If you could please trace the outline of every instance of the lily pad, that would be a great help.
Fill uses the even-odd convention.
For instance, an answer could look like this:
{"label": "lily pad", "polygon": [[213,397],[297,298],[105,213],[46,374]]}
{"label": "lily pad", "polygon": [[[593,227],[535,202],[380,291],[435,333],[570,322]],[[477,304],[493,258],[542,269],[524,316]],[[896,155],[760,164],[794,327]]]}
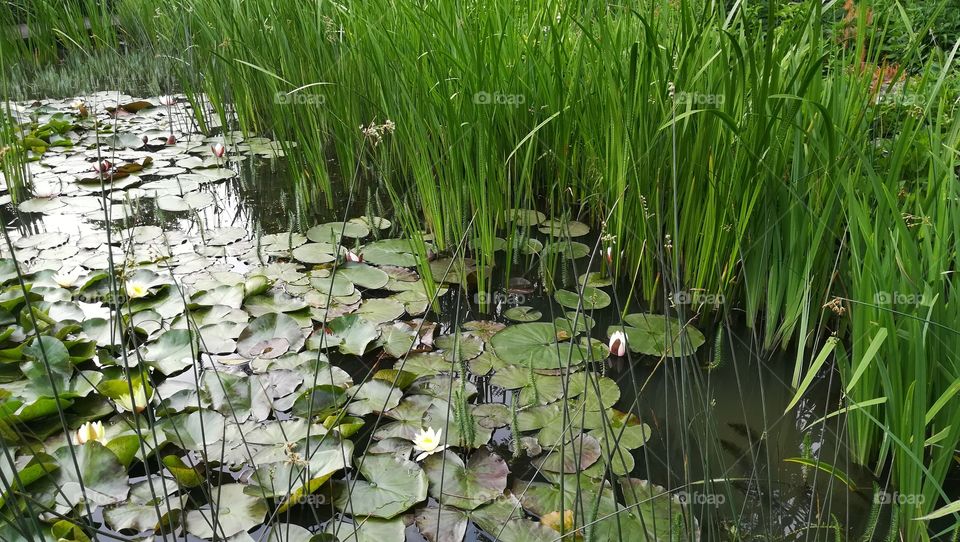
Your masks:
{"label": "lily pad", "polygon": [[611,300],[609,295],[604,291],[594,287],[589,286],[585,286],[582,291],[582,298],[577,292],[566,290],[557,290],[554,295],[555,300],[561,305],[567,308],[588,310],[601,309],[609,306]]}
{"label": "lily pad", "polygon": [[358,470],[365,480],[348,480],[335,483],[333,502],[338,509],[356,516],[371,516],[384,519],[392,519],[427,498],[428,480],[427,475],[416,463],[387,454],[369,454],[360,458]]}
{"label": "lily pad", "polygon": [[339,243],[342,237],[357,238],[363,238],[370,234],[370,229],[366,224],[354,222],[329,222],[331,223],[322,224],[309,229],[306,233],[308,239],[316,243],[328,243],[335,244]]}
{"label": "lily pad", "polygon": [[608,336],[617,331],[624,331],[627,336],[627,345],[632,352],[648,355],[672,357],[688,356],[693,354],[705,341],[703,334],[691,325],[685,325],[678,320],[660,315],[639,313],[624,316],[624,326],[615,325],[608,327]]}
{"label": "lily pad", "polygon": [[473,454],[466,463],[456,454],[448,450],[443,453],[429,456],[424,462],[424,468],[430,480],[430,495],[442,504],[466,510],[472,510],[503,495],[506,488],[509,469],[505,461],[500,457],[482,449]]}
{"label": "lily pad", "polygon": [[527,306],[518,306],[507,309],[503,314],[503,316],[508,319],[517,322],[534,322],[538,320],[543,316],[542,312],[531,307]]}
{"label": "lily pad", "polygon": [[377,326],[356,315],[348,315],[335,318],[328,323],[326,327],[321,328],[314,332],[309,339],[309,348],[316,349],[338,348],[343,354],[363,355],[368,345],[379,337],[380,332]]}
{"label": "lily pad", "polygon": [[537,369],[557,369],[582,363],[587,358],[587,350],[581,345],[560,341],[566,337],[558,337],[557,331],[553,324],[536,322],[520,324],[508,327],[492,337],[490,343],[498,356],[509,363],[522,365]]}
{"label": "lily pad", "polygon": [[[271,313],[256,318],[250,322],[240,335],[237,342],[237,350],[240,355],[251,358],[262,355],[266,352],[275,353],[279,348],[279,355],[289,350],[296,352],[304,345],[305,338],[296,320],[284,313]],[[276,339],[283,339],[282,343]]]}
{"label": "lily pad", "polygon": [[249,495],[245,493],[243,484],[236,483],[218,486],[209,490],[211,503],[199,509],[188,512],[186,518],[186,530],[191,534],[200,538],[211,538],[215,535],[214,524],[218,536],[229,537],[248,530],[264,522],[268,511],[266,501],[259,497]]}
{"label": "lily pad", "polygon": [[308,243],[295,248],[292,252],[293,257],[300,262],[310,264],[320,264],[332,262],[336,260],[337,246],[327,243]]}

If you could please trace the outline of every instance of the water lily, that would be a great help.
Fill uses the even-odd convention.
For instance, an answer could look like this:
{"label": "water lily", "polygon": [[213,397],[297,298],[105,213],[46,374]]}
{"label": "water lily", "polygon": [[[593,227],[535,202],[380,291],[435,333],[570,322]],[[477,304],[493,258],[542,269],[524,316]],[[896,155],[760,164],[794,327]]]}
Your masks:
{"label": "water lily", "polygon": [[168,138],[166,142],[168,146],[176,145],[177,141],[176,137],[175,136],[171,134]]}
{"label": "water lily", "polygon": [[176,101],[175,97],[168,95],[159,96],[159,102],[163,105],[169,107],[175,105]]}
{"label": "water lily", "polygon": [[113,167],[112,163],[107,160],[104,160],[93,165],[93,169],[97,172],[103,174],[108,173]]}
{"label": "water lily", "polygon": [[211,150],[214,156],[218,158],[222,158],[226,150],[225,146],[221,143],[217,143],[211,146]]}
{"label": "water lily", "polygon": [[73,109],[78,109],[78,110],[85,106],[85,102],[84,101],[80,99],[76,99],[70,103],[70,107]]}
{"label": "water lily", "polygon": [[626,352],[626,334],[622,331],[615,331],[610,337],[608,347],[611,354],[620,357],[624,356]]}
{"label": "water lily", "polygon": [[551,529],[561,533],[569,533],[573,531],[574,525],[574,516],[572,510],[567,509],[562,512],[558,511],[554,511],[543,515],[540,520],[541,524]]}
{"label": "water lily", "polygon": [[132,299],[137,299],[145,297],[149,294],[149,285],[145,283],[134,280],[126,281],[125,288],[127,296]]}
{"label": "water lily", "polygon": [[420,452],[416,457],[417,462],[421,461],[430,455],[441,451],[449,447],[448,445],[440,445],[442,429],[435,431],[430,427],[420,431],[414,438],[413,442],[415,451]]}
{"label": "water lily", "polygon": [[33,193],[36,198],[51,198],[60,195],[61,191],[61,187],[58,182],[57,186],[55,186],[50,182],[42,180],[36,180],[32,183]]}
{"label": "water lily", "polygon": [[350,250],[348,250],[345,257],[348,262],[356,262],[358,263],[363,261],[363,257]]}
{"label": "water lily", "polygon": [[75,285],[82,275],[83,270],[79,267],[76,267],[68,271],[62,271],[58,272],[53,276],[53,280],[62,288],[69,288]]}
{"label": "water lily", "polygon": [[103,443],[105,436],[105,430],[101,422],[97,421],[98,422],[87,422],[80,426],[75,435],[75,444],[82,445],[89,441],[97,441]]}
{"label": "water lily", "polygon": [[116,400],[116,404],[118,412],[135,412],[140,413],[144,411],[149,401],[144,390],[143,386],[136,383],[133,387],[134,394],[132,398],[130,394],[124,394],[119,396]]}

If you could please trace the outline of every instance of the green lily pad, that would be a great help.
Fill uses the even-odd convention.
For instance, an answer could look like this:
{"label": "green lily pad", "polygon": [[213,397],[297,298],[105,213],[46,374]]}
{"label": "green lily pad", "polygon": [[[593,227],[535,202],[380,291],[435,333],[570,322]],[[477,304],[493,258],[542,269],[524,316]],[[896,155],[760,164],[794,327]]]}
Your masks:
{"label": "green lily pad", "polygon": [[538,320],[543,316],[542,312],[531,307],[527,306],[518,306],[507,309],[503,314],[503,316],[508,319],[517,322],[534,322]]}
{"label": "green lily pad", "polygon": [[305,338],[297,321],[288,315],[281,313],[273,313],[260,316],[251,321],[241,333],[237,341],[237,352],[242,356],[249,358],[270,354],[275,357],[288,351],[297,352],[304,344]]}
{"label": "green lily pad", "polygon": [[[573,474],[580,472],[597,462],[601,454],[600,445],[596,438],[586,434],[581,434],[571,440],[549,452],[540,462],[540,466],[544,471]],[[541,445],[546,444],[541,441]]]}
{"label": "green lily pad", "polygon": [[[130,488],[126,471],[114,453],[97,441],[89,441],[81,446],[74,447],[72,453],[69,447],[63,447],[55,451],[53,455],[60,467],[55,473],[52,479],[58,489],[57,498],[58,502],[72,508],[80,503],[85,496],[88,501],[102,506],[121,502],[126,499]],[[74,458],[79,468],[79,473],[74,464]]]}
{"label": "green lily pad", "polygon": [[337,275],[341,275],[360,287],[368,289],[379,289],[385,287],[389,280],[389,277],[386,272],[378,268],[364,263],[352,262],[345,262],[337,271]]}
{"label": "green lily pad", "polygon": [[430,495],[442,504],[466,510],[472,510],[503,495],[506,488],[509,469],[505,461],[501,457],[482,449],[473,454],[466,463],[456,454],[446,449],[442,454],[431,455],[424,462],[424,469],[430,481]]}
{"label": "green lily pad", "polygon": [[610,296],[604,291],[594,287],[586,286],[582,292],[582,306],[581,299],[577,292],[565,290],[557,290],[554,295],[555,300],[561,305],[567,308],[588,310],[601,309],[607,307],[610,303]]}
{"label": "green lily pad", "polygon": [[387,454],[367,455],[360,458],[358,470],[365,480],[342,481],[335,483],[333,503],[340,510],[351,513],[356,516],[371,516],[384,519],[392,519],[427,498],[428,480],[427,475],[416,463]]}
{"label": "green lily pad", "polygon": [[539,211],[527,209],[510,209],[505,213],[507,220],[515,223],[519,226],[533,226],[538,225],[546,220],[546,215]]}
{"label": "green lily pad", "polygon": [[[417,251],[413,242],[406,239],[382,239],[367,244],[361,250],[361,255],[365,261],[378,265],[388,265],[404,267],[413,267],[417,265],[418,260]],[[432,249],[427,243],[427,250]]]}
{"label": "green lily pad", "polygon": [[579,237],[588,234],[591,229],[586,224],[573,220],[564,221],[551,219],[542,222],[539,227],[539,232],[558,237]]}
{"label": "green lily pad", "polygon": [[578,279],[578,284],[598,288],[610,286],[613,284],[612,278],[607,274],[599,272],[589,272],[581,275]]}
{"label": "green lily pad", "polygon": [[537,369],[557,369],[580,364],[586,359],[587,351],[581,345],[568,342],[560,342],[557,331],[552,323],[538,323],[520,324],[508,327],[493,336],[490,343],[498,356],[509,363],[522,365]]}
{"label": "green lily pad", "polygon": [[292,250],[292,256],[297,260],[303,263],[310,264],[321,264],[335,261],[338,250],[338,246],[328,243],[307,243]]}
{"label": "green lily pad", "polygon": [[342,237],[357,238],[362,238],[370,235],[370,230],[368,226],[362,223],[350,222],[345,223],[341,222],[331,222],[312,227],[305,233],[308,239],[316,243],[328,243],[335,244],[339,243]]}
{"label": "green lily pad", "polygon": [[172,329],[165,332],[154,342],[149,344],[143,348],[143,358],[145,363],[158,369],[165,375],[169,376],[193,364],[199,352],[199,346],[196,334],[186,329]]}
{"label": "green lily pad", "polygon": [[693,354],[705,341],[703,334],[691,325],[684,325],[678,320],[660,315],[639,313],[624,316],[624,326],[615,325],[608,327],[608,336],[617,331],[625,331],[627,338],[627,345],[632,352],[648,355],[672,357],[688,356]]}
{"label": "green lily pad", "polygon": [[373,517],[359,518],[353,522],[335,519],[328,523],[324,530],[325,535],[333,538],[328,539],[322,538],[314,538],[311,542],[331,542],[335,541],[346,542],[403,542],[405,538],[405,524],[401,518],[386,520]]}
{"label": "green lily pad", "polygon": [[358,309],[353,313],[363,319],[375,324],[387,323],[397,319],[403,315],[405,311],[404,306],[400,303],[394,300],[387,298],[371,298],[363,301]]}
{"label": "green lily pad", "polygon": [[453,362],[468,361],[478,356],[484,350],[484,343],[481,339],[465,333],[461,333],[453,335],[446,335],[438,337],[433,344],[443,350],[443,357],[448,361]]}
{"label": "green lily pad", "polygon": [[264,522],[268,511],[266,501],[259,497],[249,495],[244,492],[244,485],[238,483],[218,486],[209,490],[211,503],[199,509],[188,512],[186,516],[186,530],[191,534],[200,538],[211,538],[215,535],[214,524],[218,536],[229,537],[248,530]]}
{"label": "green lily pad", "polygon": [[308,345],[311,349],[319,349],[338,348],[343,354],[363,355],[369,344],[380,336],[380,332],[377,326],[356,315],[348,315],[335,318],[329,322],[325,328],[320,328],[311,335]]}

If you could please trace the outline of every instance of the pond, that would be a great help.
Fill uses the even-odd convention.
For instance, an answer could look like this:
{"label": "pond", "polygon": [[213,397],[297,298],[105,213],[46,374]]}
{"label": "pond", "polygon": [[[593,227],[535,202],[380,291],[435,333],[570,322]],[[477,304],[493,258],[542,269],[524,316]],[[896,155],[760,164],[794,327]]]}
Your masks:
{"label": "pond", "polygon": [[[332,205],[289,180],[281,143],[229,131],[205,137],[195,129],[185,97],[146,98],[101,93],[81,99],[16,104],[20,116],[31,121],[31,183],[11,187],[1,210],[14,251],[4,242],[0,390],[8,453],[0,461],[5,481],[31,471],[21,528],[29,533],[34,518],[73,517],[60,531],[74,533],[72,524],[96,528],[100,539],[131,539],[154,533],[193,539],[270,540],[379,540],[613,540],[818,539],[839,531],[848,539],[877,526],[873,473],[852,463],[845,451],[838,379],[828,369],[793,407],[792,357],[763,351],[753,331],[735,322],[701,322],[681,303],[666,318],[627,302],[628,285],[612,272],[589,225],[519,209],[529,227],[505,234],[491,270],[476,267],[469,242],[446,252],[404,235],[369,181],[351,193],[345,182],[337,183]],[[476,289],[476,274],[487,273],[492,286],[487,294]],[[18,537],[5,525],[4,540]]]}

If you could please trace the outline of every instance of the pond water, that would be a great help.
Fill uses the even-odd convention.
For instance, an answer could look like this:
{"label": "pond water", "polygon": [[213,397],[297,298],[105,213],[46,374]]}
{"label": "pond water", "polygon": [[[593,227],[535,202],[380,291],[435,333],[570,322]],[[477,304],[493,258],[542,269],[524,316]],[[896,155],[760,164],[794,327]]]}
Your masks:
{"label": "pond water", "polygon": [[[370,239],[400,239],[404,233],[373,215],[390,213],[373,186],[361,186],[349,210],[345,183],[335,183],[332,207],[290,180],[280,146],[264,138],[245,138],[234,131],[207,138],[192,131],[184,97],[168,108],[155,98],[115,117],[103,108],[141,102],[133,97],[105,93],[85,99],[91,115],[84,121],[70,100],[19,105],[20,113],[36,120],[34,134],[50,145],[31,169],[34,181],[0,209],[24,273],[53,319],[93,320],[112,316],[110,298],[125,291],[97,273],[109,267],[108,246],[114,245],[114,265],[126,264],[126,299],[114,306],[143,328],[129,344],[116,338],[109,323],[84,327],[81,334],[117,355],[111,360],[83,361],[105,381],[122,380],[121,350],[152,369],[154,422],[168,438],[143,437],[148,446],[178,448],[188,463],[208,457],[205,474],[232,488],[235,484],[265,487],[264,472],[251,466],[247,452],[260,459],[279,453],[267,439],[233,447],[192,434],[205,423],[228,432],[237,409],[223,398],[248,400],[234,428],[300,430],[277,420],[295,421],[305,399],[323,405],[331,390],[303,395],[312,366],[314,382],[343,384],[352,396],[350,415],[366,422],[351,438],[354,451],[394,447],[368,458],[410,454],[410,424],[401,412],[407,403],[431,396],[449,406],[445,419],[422,409],[414,415],[446,427],[445,434],[489,431],[489,445],[473,445],[506,460],[508,472],[477,451],[470,456],[485,474],[476,474],[469,462],[462,475],[479,477],[476,502],[462,496],[444,504],[463,515],[452,518],[437,513],[432,458],[423,461],[431,482],[429,507],[376,493],[376,483],[352,495],[404,513],[403,525],[373,519],[359,540],[383,532],[387,542],[401,526],[406,540],[421,540],[432,522],[476,540],[493,540],[490,525],[499,525],[505,540],[542,537],[550,500],[577,484],[593,484],[567,468],[567,451],[549,453],[550,439],[573,427],[570,445],[583,461],[608,428],[641,427],[638,446],[614,446],[622,465],[602,446],[590,460],[624,478],[666,488],[673,498],[666,504],[655,490],[648,499],[667,512],[647,533],[672,529],[706,540],[741,539],[811,540],[830,537],[837,528],[853,539],[867,526],[873,500],[873,474],[851,462],[845,452],[842,415],[819,421],[840,407],[838,379],[827,371],[805,397],[790,410],[793,357],[762,351],[753,332],[738,323],[696,322],[704,345],[681,356],[607,356],[608,327],[621,325],[620,314],[643,314],[643,307],[621,307],[627,286],[611,278],[599,257],[544,259],[542,251],[563,239],[537,230],[530,236],[542,250],[526,250],[525,238],[498,254],[486,305],[468,279],[447,284],[434,307],[406,285],[418,282],[411,249]],[[582,354],[591,370],[566,372],[549,351],[570,345],[585,314],[575,315],[554,289],[576,290],[577,278],[588,272],[608,306],[585,312],[594,323],[588,334],[602,343],[566,349],[567,361]],[[314,497],[271,518],[321,532],[338,511],[347,512],[336,486],[359,478],[336,467]],[[182,363],[182,345],[163,342],[186,325],[182,317],[188,308],[200,319],[199,367],[229,381],[193,383],[192,362]],[[573,331],[539,345],[545,356],[516,341],[493,339],[503,326],[522,327],[517,321],[554,322]],[[130,435],[130,421],[110,410],[118,397],[102,390],[104,406],[68,413],[71,423],[103,416],[109,439]],[[114,511],[153,513],[147,504],[106,499],[106,531],[136,532],[142,524]],[[527,514],[479,513],[500,503],[484,496],[504,475]],[[598,499],[627,519],[630,513],[603,499],[630,503],[630,492],[649,487],[629,483]],[[257,413],[256,391],[235,395],[244,378],[270,388],[266,412]],[[456,393],[467,393],[476,424],[456,429]],[[66,442],[52,421],[35,438],[52,454]],[[288,540],[241,517],[228,519],[257,539]],[[91,118],[116,127],[111,146],[92,138]],[[406,370],[422,379],[395,397],[388,384],[404,379],[390,368]],[[561,400],[565,389],[588,406],[591,385],[602,408],[572,408]],[[803,461],[818,459],[845,472],[854,488]],[[565,222],[554,225],[590,249],[597,239]],[[365,257],[365,264],[343,262],[343,250],[331,244],[343,234],[345,247]],[[54,274],[76,269],[84,277],[75,285],[58,287]],[[437,253],[432,266],[466,279],[466,272]],[[621,532],[656,516],[641,515],[621,525],[605,525],[603,533]],[[187,519],[189,535],[205,536],[201,511]],[[590,516],[589,498],[577,503],[576,529]],[[53,121],[68,122],[53,140],[38,131]],[[623,417],[619,425],[586,421],[597,412]],[[262,275],[272,284],[250,297],[250,278]],[[517,369],[505,355],[523,351],[531,367]],[[247,330],[249,320],[277,315],[261,330]],[[66,496],[51,500],[62,513],[78,504]],[[171,445],[178,428],[199,443]],[[195,488],[188,511],[212,498]],[[129,471],[131,485],[146,480],[142,464]],[[94,166],[108,159],[104,191]],[[330,318],[364,315],[337,328]],[[404,480],[386,479],[380,484],[408,489]],[[351,270],[349,287],[336,278],[342,269]],[[134,295],[130,285],[139,280],[148,293]],[[539,484],[527,501],[522,483]],[[339,349],[323,343],[331,335],[341,340]],[[345,438],[351,432],[322,415]],[[140,169],[121,175],[123,164],[138,164]],[[466,367],[467,383],[450,377]],[[73,147],[54,147],[58,137],[70,140]],[[282,498],[269,494],[271,514]],[[374,392],[359,391],[370,382],[380,382]],[[560,282],[551,288],[542,278],[549,274]],[[110,202],[110,221],[104,220],[103,202]],[[309,428],[295,447],[311,442]],[[513,453],[517,434],[526,449]],[[391,282],[371,288],[381,274]],[[224,157],[215,156],[217,143],[225,145]],[[533,342],[540,328],[526,327]],[[307,350],[318,363],[296,353]],[[177,144],[165,142],[172,130]]]}

